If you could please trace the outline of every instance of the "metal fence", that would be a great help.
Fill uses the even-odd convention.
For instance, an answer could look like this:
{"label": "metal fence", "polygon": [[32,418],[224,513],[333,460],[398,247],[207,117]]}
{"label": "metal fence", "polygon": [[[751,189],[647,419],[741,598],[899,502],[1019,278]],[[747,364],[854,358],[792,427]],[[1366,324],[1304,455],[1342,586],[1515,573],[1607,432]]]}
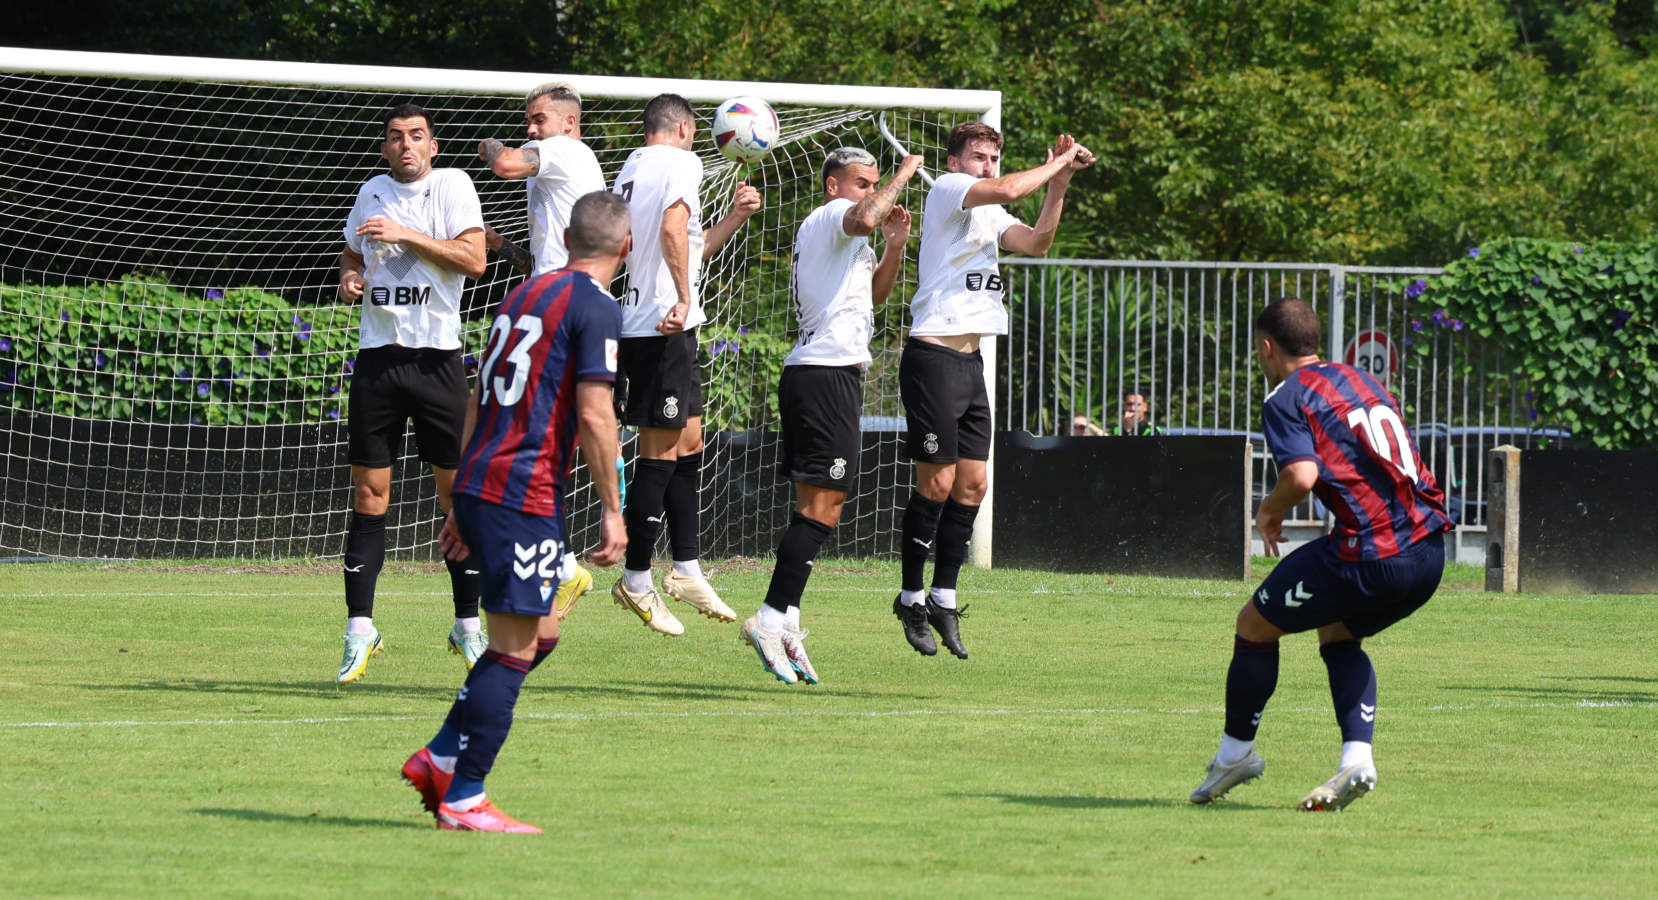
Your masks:
{"label": "metal fence", "polygon": [[[1570,435],[1537,419],[1528,384],[1513,374],[1499,349],[1488,345],[1434,305],[1426,280],[1441,272],[1434,268],[1351,267],[1328,264],[1003,259],[1011,313],[1010,334],[998,350],[997,423],[1037,434],[1067,434],[1077,414],[1111,432],[1126,393],[1145,394],[1153,423],[1166,434],[1235,434],[1249,439],[1255,450],[1254,490],[1264,496],[1276,476],[1260,431],[1260,404],[1268,387],[1252,356],[1251,323],[1261,308],[1278,297],[1297,296],[1314,304],[1326,324],[1326,357],[1368,370],[1396,394],[1425,462],[1444,490],[1459,532],[1453,546],[1458,559],[1483,560],[1486,496],[1486,450],[1504,442],[1526,447],[1562,445]],[[1329,526],[1327,513],[1311,499],[1290,518],[1305,529]]]}

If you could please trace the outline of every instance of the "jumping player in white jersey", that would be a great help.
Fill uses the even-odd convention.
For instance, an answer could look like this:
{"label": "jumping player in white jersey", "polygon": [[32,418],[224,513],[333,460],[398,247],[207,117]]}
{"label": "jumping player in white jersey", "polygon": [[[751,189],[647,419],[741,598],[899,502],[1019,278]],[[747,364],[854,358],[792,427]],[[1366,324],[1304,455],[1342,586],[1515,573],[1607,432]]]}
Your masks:
{"label": "jumping player in white jersey", "polygon": [[[480,277],[485,269],[484,228],[478,196],[469,177],[460,169],[432,169],[438,148],[428,111],[406,103],[384,115],[381,151],[391,171],[368,180],[360,189],[343,231],[346,246],[340,255],[338,293],[342,300],[362,303],[359,353],[352,368],[349,398],[349,449],[355,497],[343,556],[348,619],[338,683],[356,682],[384,643],[372,620],[374,589],[385,557],[385,524],[393,465],[408,421],[413,420],[420,457],[431,466],[440,506],[447,512],[454,473],[458,463],[468,395],[460,335],[463,279]],[[456,617],[447,642],[470,669],[487,647],[477,614],[480,591],[478,572],[465,560],[448,560]]]}
{"label": "jumping player in white jersey", "polygon": [[[910,229],[911,215],[895,200],[920,167],[921,156],[906,156],[892,180],[877,189],[880,176],[875,157],[860,148],[840,148],[827,155],[821,175],[826,201],[800,224],[794,250],[792,284],[799,335],[785,362],[778,389],[783,435],[782,469],[795,486],[798,507],[780,541],[768,591],[757,613],[742,624],[741,637],[755,649],[763,666],[784,683],[820,680],[804,649],[799,604],[818,549],[837,524],[857,473],[860,441],[861,376],[872,358],[869,348],[873,327],[873,304],[885,303],[899,274]],[[878,264],[868,236],[879,228],[885,246]]]}
{"label": "jumping player in white jersey", "polygon": [[[571,85],[561,82],[545,82],[526,94],[525,123],[529,141],[519,149],[507,148],[498,139],[487,139],[479,143],[478,153],[498,177],[526,181],[530,248],[519,247],[485,224],[486,246],[527,276],[537,276],[562,268],[568,258],[565,236],[574,202],[588,193],[605,190],[604,176],[593,152],[581,140],[581,98]],[[592,574],[579,566],[573,553],[566,553],[565,569],[576,574],[560,583],[555,604],[556,615],[564,616],[577,598],[592,588]]]}
{"label": "jumping player in white jersey", "polygon": [[629,544],[623,576],[611,590],[616,603],[636,613],[648,627],[667,635],[683,634],[683,626],[661,601],[652,578],[650,561],[665,518],[674,566],[663,582],[663,592],[720,621],[735,621],[735,614],[711,588],[700,568],[700,469],[703,449],[702,400],[695,331],[706,319],[698,295],[701,268],[761,206],[759,190],[739,182],[731,211],[705,232],[701,223],[702,160],[691,151],[698,127],[690,103],[671,93],[652,98],[644,112],[645,145],[629,156],[611,189],[629,202],[634,240],[627,262],[627,287],[621,297],[623,316],[620,362],[628,384],[625,422],[639,429],[639,458],[627,492],[626,515]]}
{"label": "jumping player in white jersey", "polygon": [[[937,654],[934,628],[952,654],[963,660],[969,655],[960,638],[956,586],[977,511],[986,491],[992,424],[979,346],[982,335],[1006,334],[1008,321],[998,263],[999,247],[1033,256],[1044,256],[1053,244],[1071,175],[1095,162],[1092,154],[1068,135],[1060,135],[1043,166],[998,177],[1003,136],[984,123],[965,122],[953,128],[948,141],[947,173],[937,178],[925,202],[919,258],[920,286],[911,304],[912,324],[900,364],[900,390],[908,421],[907,452],[916,464],[916,484],[902,519],[902,589],[892,606],[912,647],[926,656]],[[1046,197],[1034,228],[1021,223],[1001,205],[1023,199],[1046,185]],[[937,559],[930,593],[922,590],[926,559],[936,543]]]}

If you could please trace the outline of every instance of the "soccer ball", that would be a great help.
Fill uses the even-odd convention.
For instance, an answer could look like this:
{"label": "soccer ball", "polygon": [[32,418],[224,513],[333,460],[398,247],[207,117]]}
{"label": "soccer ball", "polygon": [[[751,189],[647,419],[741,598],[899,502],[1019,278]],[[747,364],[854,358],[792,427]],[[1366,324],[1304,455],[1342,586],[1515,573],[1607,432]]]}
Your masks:
{"label": "soccer ball", "polygon": [[776,143],[780,129],[777,115],[765,101],[757,97],[745,96],[727,100],[718,107],[713,120],[713,137],[720,152],[728,158],[741,163],[755,163],[764,158]]}

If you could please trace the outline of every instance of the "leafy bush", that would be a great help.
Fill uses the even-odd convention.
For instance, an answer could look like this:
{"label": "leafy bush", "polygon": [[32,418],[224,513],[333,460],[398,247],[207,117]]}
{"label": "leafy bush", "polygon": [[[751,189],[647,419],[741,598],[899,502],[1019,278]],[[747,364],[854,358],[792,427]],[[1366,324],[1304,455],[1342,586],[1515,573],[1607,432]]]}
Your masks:
{"label": "leafy bush", "polygon": [[245,287],[189,293],[151,278],[132,276],[116,282],[79,287],[0,285],[0,412],[57,414],[139,422],[250,425],[324,421],[344,415],[345,382],[357,349],[357,309],[344,306],[296,306],[278,295]]}
{"label": "leafy bush", "polygon": [[[1603,449],[1658,448],[1658,273],[1658,242],[1572,244],[1520,238],[1494,241],[1468,251],[1467,256],[1446,266],[1443,275],[1409,284],[1404,289],[1416,308],[1435,310],[1410,321],[1412,331],[1465,328],[1503,349],[1513,375],[1531,385],[1532,417],[1567,427],[1577,439]],[[1413,351],[1428,353],[1429,341],[1414,341]]]}
{"label": "leafy bush", "polygon": [[707,431],[748,430],[779,419],[777,388],[784,360],[793,346],[791,340],[760,328],[736,327],[721,323],[710,323],[699,329],[699,361],[706,372],[704,402],[705,411],[704,426]]}

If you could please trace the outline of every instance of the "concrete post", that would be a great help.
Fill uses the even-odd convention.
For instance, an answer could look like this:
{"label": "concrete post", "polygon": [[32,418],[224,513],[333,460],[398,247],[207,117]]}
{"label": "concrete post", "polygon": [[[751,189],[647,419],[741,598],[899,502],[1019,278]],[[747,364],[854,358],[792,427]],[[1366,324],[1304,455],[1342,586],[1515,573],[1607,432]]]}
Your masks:
{"label": "concrete post", "polygon": [[1501,445],[1488,452],[1488,470],[1491,489],[1487,507],[1488,544],[1486,556],[1485,590],[1495,592],[1516,592],[1520,589],[1519,566],[1520,543],[1519,533],[1521,449],[1511,445]]}

